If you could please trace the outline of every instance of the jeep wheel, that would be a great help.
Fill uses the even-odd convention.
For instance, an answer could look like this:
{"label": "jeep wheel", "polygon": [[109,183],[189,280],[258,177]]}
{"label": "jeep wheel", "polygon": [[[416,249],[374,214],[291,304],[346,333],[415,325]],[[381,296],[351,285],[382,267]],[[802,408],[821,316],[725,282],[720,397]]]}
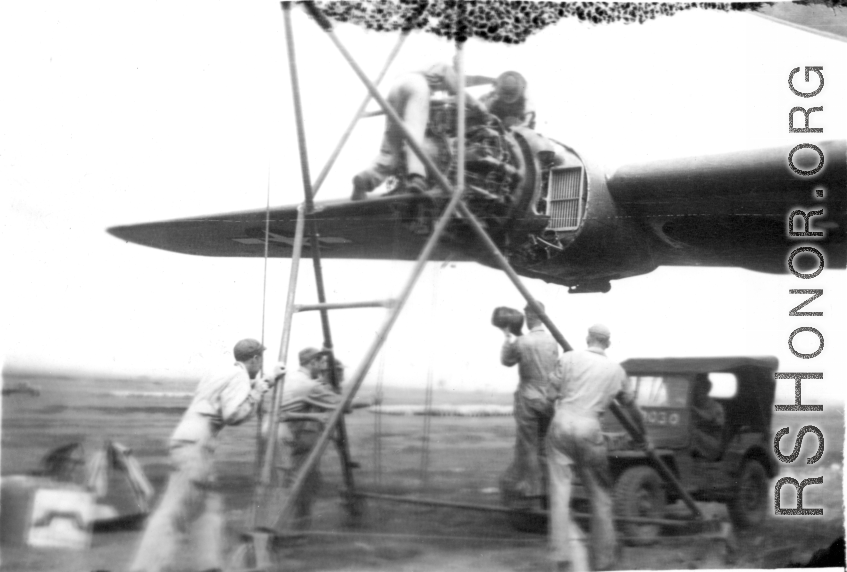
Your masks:
{"label": "jeep wheel", "polygon": [[761,523],[766,513],[769,500],[768,478],[765,467],[757,460],[750,459],[744,462],[739,475],[737,492],[728,505],[730,517],[734,525],[740,529],[753,527]]}
{"label": "jeep wheel", "polygon": [[[615,512],[618,516],[659,518],[663,516],[666,503],[666,495],[663,482],[656,470],[648,466],[641,465],[629,468],[618,478],[614,488],[614,504]],[[626,544],[635,546],[651,544],[655,542],[661,530],[661,525],[620,522],[619,527],[624,536]]]}

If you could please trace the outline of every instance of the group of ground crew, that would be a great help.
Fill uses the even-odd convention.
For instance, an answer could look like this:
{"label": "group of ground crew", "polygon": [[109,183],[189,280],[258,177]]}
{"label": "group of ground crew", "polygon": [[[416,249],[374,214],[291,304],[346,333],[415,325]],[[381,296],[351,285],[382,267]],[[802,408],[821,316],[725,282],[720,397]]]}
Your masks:
{"label": "group of ground crew", "polygon": [[[323,429],[327,412],[335,409],[342,399],[330,383],[332,373],[327,370],[326,351],[309,347],[298,352],[299,369],[286,375],[286,367],[283,363],[276,364],[268,375],[262,376],[264,346],[253,338],[238,341],[233,350],[235,364],[206,376],[199,383],[192,400],[170,440],[170,457],[171,473],[167,487],[156,510],[150,518],[130,570],[134,572],[162,572],[174,564],[182,541],[189,533],[194,546],[191,552],[198,570],[209,572],[223,571],[224,526],[222,497],[217,487],[213,462],[218,434],[225,425],[240,425],[255,412],[264,395],[285,375],[286,380],[281,404],[276,479],[281,488],[289,488]],[[294,526],[300,528],[309,527],[312,500],[320,485],[320,473],[317,465],[309,474],[295,505]],[[343,366],[335,360],[335,379],[340,382]],[[266,438],[270,423],[265,423],[264,433]]]}
{"label": "group of ground crew", "polygon": [[[565,352],[560,356],[557,342],[544,327],[538,314],[528,305],[524,313],[529,332],[518,336],[508,327],[502,327],[505,337],[501,352],[501,364],[508,366],[518,365],[520,381],[514,398],[514,415],[517,426],[514,460],[501,481],[501,487],[529,497],[541,495],[546,487],[549,491],[550,537],[551,556],[558,570],[604,570],[614,568],[617,553],[615,533],[612,517],[612,482],[600,421],[611,401],[616,398],[643,432],[643,423],[629,379],[620,365],[610,360],[604,353],[611,343],[611,333],[605,325],[597,324],[589,328],[586,340],[588,349]],[[570,515],[571,483],[575,471],[588,493],[592,510],[590,551],[586,546],[582,532]]]}
{"label": "group of ground crew", "polygon": [[[514,397],[514,415],[517,426],[514,459],[501,480],[501,487],[529,498],[543,496],[545,488],[549,494],[551,556],[558,570],[602,570],[614,568],[618,553],[612,515],[611,479],[600,421],[612,400],[616,398],[645,436],[644,425],[630,381],[622,367],[604,355],[612,340],[609,329],[599,323],[588,329],[586,350],[569,351],[559,355],[558,344],[529,305],[524,312],[528,332],[521,335],[520,328],[502,327],[505,337],[501,352],[501,364],[508,366],[518,365],[520,381]],[[130,570],[134,572],[161,572],[173,564],[184,536],[191,532],[198,571],[211,572],[223,570],[224,527],[222,498],[217,486],[213,461],[219,432],[227,425],[240,425],[255,412],[264,395],[285,375],[286,379],[281,403],[276,481],[283,489],[290,487],[325,426],[326,414],[340,406],[339,384],[343,377],[343,366],[335,359],[335,373],[328,370],[327,352],[310,346],[298,352],[299,369],[286,375],[285,364],[278,363],[262,377],[264,345],[253,339],[243,339],[234,346],[234,365],[203,377],[170,441],[171,477],[157,509],[150,518]],[[710,381],[698,379],[695,385],[694,443],[702,443],[702,456],[710,456],[709,438],[724,421],[721,407],[708,397]],[[571,483],[575,472],[588,493],[592,508],[591,537],[589,545],[570,515]],[[318,465],[310,471],[296,501],[293,528],[309,527],[312,501],[321,483]]]}
{"label": "group of ground crew", "polygon": [[[501,491],[528,498],[543,496],[545,488],[549,493],[550,539],[551,557],[557,570],[606,570],[615,568],[619,553],[613,520],[612,494],[613,482],[609,468],[607,448],[602,431],[601,421],[612,400],[616,399],[634,423],[647,444],[649,440],[630,379],[622,367],[608,358],[604,352],[611,345],[611,331],[605,326],[597,323],[589,328],[586,339],[587,349],[568,351],[559,355],[558,343],[544,327],[540,316],[528,305],[524,311],[528,333],[521,335],[520,327],[515,331],[514,324],[501,326],[505,338],[501,351],[501,363],[506,366],[519,365],[519,383],[514,399],[514,415],[517,426],[514,459],[501,479]],[[694,383],[692,407],[692,449],[694,455],[713,461],[720,456],[720,435],[725,421],[722,406],[708,396],[712,384],[706,375],[699,375]],[[587,547],[582,531],[572,519],[570,510],[571,488],[574,472],[587,492],[591,506],[590,542]]]}

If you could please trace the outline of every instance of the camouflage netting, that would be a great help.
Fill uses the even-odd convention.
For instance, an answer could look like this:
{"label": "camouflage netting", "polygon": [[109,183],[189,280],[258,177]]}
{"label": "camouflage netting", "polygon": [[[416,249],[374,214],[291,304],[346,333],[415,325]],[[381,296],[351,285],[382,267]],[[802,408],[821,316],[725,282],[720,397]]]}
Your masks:
{"label": "camouflage netting", "polygon": [[331,1],[318,4],[326,16],[335,21],[355,23],[376,31],[395,31],[403,29],[420,29],[446,38],[464,41],[471,37],[502,43],[522,43],[530,35],[565,18],[577,18],[582,21],[597,24],[616,22],[641,23],[658,17],[696,8],[728,11],[758,9],[763,3],[675,3],[547,2],[493,0],[489,1],[425,0],[375,0],[366,2]]}

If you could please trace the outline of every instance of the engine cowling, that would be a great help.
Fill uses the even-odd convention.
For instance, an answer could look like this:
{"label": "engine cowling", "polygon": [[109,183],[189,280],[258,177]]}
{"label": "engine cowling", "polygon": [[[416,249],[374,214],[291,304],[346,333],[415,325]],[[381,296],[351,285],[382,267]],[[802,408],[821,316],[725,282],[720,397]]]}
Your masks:
{"label": "engine cowling", "polygon": [[[496,119],[469,114],[465,150],[466,161],[465,198],[470,209],[485,226],[488,233],[520,274],[568,286],[571,292],[604,292],[610,289],[610,280],[648,272],[655,268],[648,246],[635,222],[619,212],[611,196],[602,169],[585,161],[572,149],[555,143],[533,130],[525,127],[504,128]],[[457,136],[454,103],[433,101],[425,145],[434,161],[452,182],[456,181]],[[448,229],[449,240],[467,243],[475,241],[462,221],[457,221]],[[437,209],[430,214],[437,217]]]}

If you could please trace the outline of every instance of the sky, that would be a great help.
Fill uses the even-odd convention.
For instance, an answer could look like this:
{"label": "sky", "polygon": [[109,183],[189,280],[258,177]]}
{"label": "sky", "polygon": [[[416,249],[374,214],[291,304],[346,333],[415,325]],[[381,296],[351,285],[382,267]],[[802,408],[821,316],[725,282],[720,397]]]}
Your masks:
{"label": "sky", "polygon": [[[299,203],[302,191],[281,13],[276,2],[183,2],[4,3],[0,8],[0,166],[3,264],[2,354],[6,368],[93,372],[104,375],[195,376],[231,360],[231,346],[242,337],[264,338],[270,358],[278,357],[290,261],[191,257],[123,243],[104,231],[118,225]],[[750,14],[693,10],[640,25],[589,25],[566,20],[513,47],[470,41],[465,49],[467,72],[494,76],[509,68],[525,74],[538,110],[538,129],[608,167],[663,158],[795,145],[800,142],[847,138],[847,43],[820,37]],[[845,272],[827,269],[813,282],[735,269],[662,268],[649,274],[614,282],[610,294],[567,295],[566,289],[529,279],[526,283],[574,347],[583,347],[586,328],[599,321],[611,327],[613,360],[651,356],[776,355],[782,371],[823,371],[825,380],[804,382],[803,397],[842,400],[847,330]],[[429,378],[444,388],[512,392],[518,373],[498,364],[502,334],[489,324],[495,306],[523,307],[524,302],[503,274],[478,264],[430,264],[368,380],[422,388]],[[311,172],[317,176],[366,91],[323,33],[297,9],[293,17]],[[396,296],[412,266],[408,262],[324,261],[328,300],[338,302]],[[380,118],[361,120],[317,198],[343,198],[351,192],[350,178],[377,154],[383,124]],[[813,101],[825,110],[812,116],[825,134],[808,136],[787,133],[787,110],[804,103],[786,88],[789,70],[806,65],[824,66],[825,88]],[[347,310],[331,314],[337,357],[353,366],[363,355],[385,315],[383,310]],[[339,24],[338,37],[373,77],[398,37]],[[453,45],[430,35],[412,34],[387,76],[452,58]],[[787,336],[800,326],[816,326],[825,337],[825,351],[812,361],[795,358],[788,349]],[[322,341],[316,313],[295,317],[290,354]],[[814,307],[824,317],[788,317],[788,311],[802,301],[789,288],[824,288]],[[298,285],[298,303],[316,300],[310,264],[304,264]],[[813,352],[816,339],[798,335],[795,348]],[[777,393],[790,403],[794,385],[786,380]]]}

